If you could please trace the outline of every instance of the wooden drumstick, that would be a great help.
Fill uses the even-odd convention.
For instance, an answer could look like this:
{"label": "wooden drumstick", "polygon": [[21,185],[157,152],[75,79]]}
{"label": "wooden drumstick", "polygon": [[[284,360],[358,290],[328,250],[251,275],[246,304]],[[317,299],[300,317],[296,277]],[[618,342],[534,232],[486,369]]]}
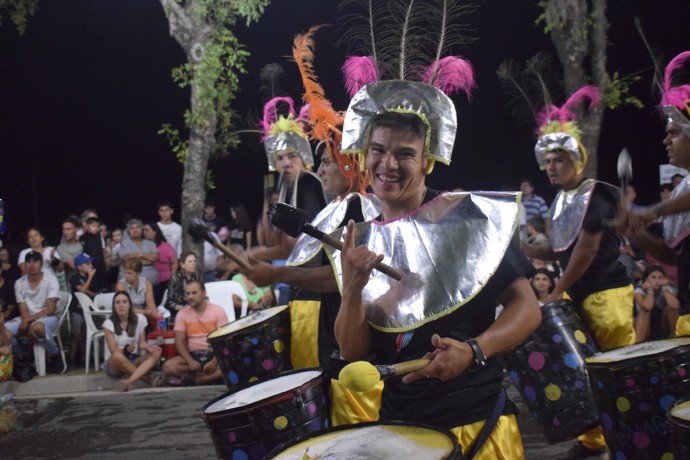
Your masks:
{"label": "wooden drumstick", "polygon": [[[294,238],[298,237],[301,233],[305,233],[338,250],[342,250],[343,246],[343,242],[323,232],[308,222],[308,217],[305,211],[285,203],[277,203],[272,205],[268,212],[269,221],[275,226],[290,236]],[[402,272],[380,261],[375,268],[379,271],[399,281],[403,276]]]}
{"label": "wooden drumstick", "polygon": [[201,221],[201,220],[197,218],[192,220],[188,228],[188,231],[194,239],[198,240],[203,239],[205,240],[225,254],[225,255],[238,264],[244,270],[250,269],[248,263],[234,252],[220,242],[208,229]]}
{"label": "wooden drumstick", "polygon": [[365,361],[359,361],[348,364],[339,372],[339,380],[344,387],[352,391],[359,392],[364,392],[373,389],[380,380],[384,380],[396,376],[401,376],[420,369],[426,366],[431,362],[431,358],[421,358],[390,365],[374,365]]}

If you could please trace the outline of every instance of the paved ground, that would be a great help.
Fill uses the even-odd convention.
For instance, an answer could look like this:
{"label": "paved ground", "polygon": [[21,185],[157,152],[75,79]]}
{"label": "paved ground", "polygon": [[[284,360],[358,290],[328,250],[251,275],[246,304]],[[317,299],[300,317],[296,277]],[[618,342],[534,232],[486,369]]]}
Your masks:
{"label": "paved ground", "polygon": [[[0,407],[0,459],[48,459],[57,458],[106,460],[111,459],[163,459],[167,460],[213,458],[215,453],[211,439],[202,417],[202,406],[226,390],[222,385],[197,388],[140,388],[127,393],[117,393],[110,390],[113,382],[101,373],[84,376],[81,372],[74,375],[38,377],[26,383],[6,382],[0,385],[0,395],[10,391],[16,395],[13,401]],[[552,458],[568,449],[572,443],[548,445],[523,405],[522,414],[518,417],[527,460],[539,460]],[[520,405],[518,393],[511,386],[509,396]],[[3,427],[12,426],[11,431],[3,432]]]}

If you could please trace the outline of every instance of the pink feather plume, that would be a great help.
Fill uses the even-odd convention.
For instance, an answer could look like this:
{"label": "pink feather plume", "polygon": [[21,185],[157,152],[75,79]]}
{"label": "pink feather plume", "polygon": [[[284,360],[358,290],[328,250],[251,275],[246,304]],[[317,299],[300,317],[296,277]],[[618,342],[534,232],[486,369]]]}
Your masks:
{"label": "pink feather plume", "polygon": [[573,111],[586,100],[589,100],[588,110],[594,108],[601,100],[601,94],[598,88],[592,85],[588,85],[581,88],[571,95],[565,103],[560,108],[554,105],[548,105],[541,110],[537,115],[536,119],[537,127],[537,134],[539,134],[539,129],[552,121],[557,121],[563,124],[576,119],[576,115]]}
{"label": "pink feather plume", "polygon": [[685,51],[676,56],[667,66],[665,70],[664,81],[664,88],[661,101],[662,106],[665,105],[672,105],[680,109],[685,107],[686,101],[690,99],[690,86],[689,84],[672,87],[672,74],[686,65],[690,62],[690,51]]}
{"label": "pink feather plume", "polygon": [[461,90],[466,94],[469,100],[471,100],[472,92],[476,87],[473,68],[470,62],[456,56],[448,56],[432,63],[427,67],[422,76],[423,82],[434,86],[448,95]]}
{"label": "pink feather plume", "polygon": [[260,122],[260,126],[265,134],[261,141],[265,140],[272,125],[277,121],[278,117],[277,105],[281,103],[287,103],[289,107],[289,113],[295,115],[294,103],[291,97],[275,97],[268,101],[264,106],[263,117]]}
{"label": "pink feather plume", "polygon": [[342,67],[344,78],[345,88],[351,98],[364,86],[378,81],[378,74],[375,59],[371,56],[350,56],[345,62]]}

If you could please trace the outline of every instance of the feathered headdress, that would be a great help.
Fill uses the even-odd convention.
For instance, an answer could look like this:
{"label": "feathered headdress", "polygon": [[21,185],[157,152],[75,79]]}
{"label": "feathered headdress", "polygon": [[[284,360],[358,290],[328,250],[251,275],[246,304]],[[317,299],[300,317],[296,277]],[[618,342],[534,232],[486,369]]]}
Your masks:
{"label": "feathered headdress", "polygon": [[667,66],[664,73],[664,81],[662,90],[661,105],[661,109],[668,123],[674,122],[678,124],[686,135],[690,137],[690,84],[686,84],[678,86],[672,86],[672,76],[674,72],[680,69],[690,62],[690,51],[685,51],[676,56]]}
{"label": "feathered headdress", "polygon": [[571,95],[569,99],[560,108],[552,104],[547,104],[537,115],[536,123],[538,127],[536,133],[538,137],[535,147],[535,153],[537,161],[541,169],[545,169],[545,155],[550,152],[561,150],[567,152],[574,163],[577,175],[582,173],[589,157],[581,141],[581,132],[578,127],[574,110],[588,99],[590,110],[601,101],[600,91],[594,86],[584,86]]}
{"label": "feathered headdress", "polygon": [[349,155],[342,154],[339,149],[342,136],[343,113],[335,110],[325,95],[325,91],[318,81],[313,68],[314,48],[313,34],[323,26],[314,26],[304,34],[296,35],[293,45],[293,57],[299,68],[305,90],[303,100],[310,108],[308,116],[311,128],[310,137],[320,142],[316,149],[318,154],[320,147],[326,148],[332,161],[336,161],[342,174],[347,178],[350,184],[350,192],[358,185],[360,193],[364,191],[367,185],[366,179],[362,174],[356,158]]}
{"label": "feathered headdress", "polygon": [[[299,116],[296,115],[293,100],[289,97],[275,97],[267,102],[264,107],[263,116],[259,124],[264,134],[262,140],[268,161],[269,171],[276,171],[276,152],[291,150],[299,154],[308,170],[313,166],[314,160],[311,148],[305,132],[304,124],[306,120],[308,108],[303,107]],[[282,103],[288,106],[287,116],[280,114],[277,106]]]}
{"label": "feathered headdress", "polygon": [[[345,85],[352,99],[345,115],[341,151],[348,153],[364,154],[370,135],[369,128],[371,120],[377,115],[386,112],[410,113],[419,116],[427,127],[424,155],[433,160],[428,162],[427,173],[431,172],[435,161],[450,164],[457,127],[457,117],[454,104],[447,95],[462,90],[470,99],[472,90],[476,87],[472,66],[468,61],[456,56],[441,57],[452,42],[470,41],[457,33],[457,16],[473,10],[458,6],[454,0],[443,0],[438,8],[415,4],[414,0],[407,1],[399,0],[388,13],[387,21],[397,21],[384,27],[376,27],[374,15],[382,12],[371,6],[367,17],[370,34],[370,56],[352,56],[344,63]],[[429,37],[438,38],[433,58],[425,59],[420,50],[429,42]],[[399,40],[388,32],[381,39],[384,44],[378,47],[374,38],[376,30],[400,30]],[[382,75],[391,74],[391,69],[398,69],[394,80],[383,80]],[[422,65],[421,60],[432,61],[427,67]],[[440,30],[437,36],[429,32],[435,29]],[[395,54],[389,51],[393,48],[397,50]]]}

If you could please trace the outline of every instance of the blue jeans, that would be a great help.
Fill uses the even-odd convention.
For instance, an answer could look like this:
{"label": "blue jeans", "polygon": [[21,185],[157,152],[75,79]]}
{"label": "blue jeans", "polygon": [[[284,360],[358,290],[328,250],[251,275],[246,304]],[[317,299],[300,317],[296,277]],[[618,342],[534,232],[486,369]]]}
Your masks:
{"label": "blue jeans", "polygon": [[[39,344],[45,347],[47,354],[51,356],[59,353],[59,349],[55,341],[53,336],[58,324],[58,316],[53,315],[39,317],[35,322],[39,322],[44,325],[45,333],[45,338],[41,338],[34,336]],[[13,339],[13,345],[17,345],[16,339],[22,321],[21,317],[17,317],[6,323],[6,328],[12,333]],[[31,335],[31,325],[26,335]]]}

